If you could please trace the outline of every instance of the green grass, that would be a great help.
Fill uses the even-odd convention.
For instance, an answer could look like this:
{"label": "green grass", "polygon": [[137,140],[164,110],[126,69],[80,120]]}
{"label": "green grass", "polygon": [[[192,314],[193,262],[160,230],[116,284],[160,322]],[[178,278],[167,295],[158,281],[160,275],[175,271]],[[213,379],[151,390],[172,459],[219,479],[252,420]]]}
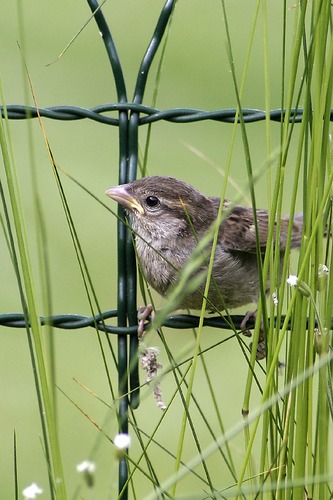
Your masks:
{"label": "green grass", "polygon": [[[198,327],[194,332],[161,328],[164,316],[172,313],[181,299],[198,281],[188,279],[200,264],[206,241],[200,242],[171,296],[162,301],[141,282],[143,292],[160,310],[141,348],[158,346],[160,353],[154,361],[159,364],[154,382],[145,383],[146,372],[141,371],[141,404],[137,410],[129,410],[129,433],[133,440],[127,457],[129,498],[275,498],[279,499],[330,498],[333,489],[332,462],[332,337],[333,285],[332,270],[333,257],[330,233],[333,177],[330,112],[332,105],[332,62],[331,5],[327,2],[302,2],[293,6],[241,3],[249,23],[246,31],[240,32],[239,8],[222,2],[218,5],[193,1],[191,8],[184,2],[177,2],[166,40],[153,68],[145,102],[162,109],[180,104],[211,109],[235,106],[241,123],[154,124],[141,132],[141,174],[179,175],[209,195],[228,196],[241,203],[245,191],[253,206],[270,208],[271,224],[265,258],[262,263],[262,290],[270,275],[270,295],[261,299],[252,339],[255,347],[262,319],[266,327],[268,352],[266,360],[258,363],[246,340],[236,331],[218,332],[203,326],[207,305],[204,298]],[[22,310],[30,322],[25,334],[1,327],[2,352],[9,350],[2,367],[5,441],[1,460],[5,465],[4,495],[20,497],[22,488],[35,481],[44,489],[44,498],[114,498],[118,495],[118,457],[113,444],[120,420],[118,411],[116,342],[94,330],[76,333],[39,325],[38,316],[67,312],[92,315],[116,304],[115,218],[98,202],[108,185],[117,183],[117,132],[101,125],[47,121],[18,123],[1,120],[0,136],[3,164],[0,175],[2,247],[8,284],[2,284],[3,302],[1,313]],[[50,81],[59,77],[56,93],[73,69],[80,73],[91,42],[99,37],[96,28],[81,54],[75,52],[92,24],[84,25],[89,11],[80,11],[82,31],[73,37],[80,27],[69,24],[68,32],[47,51],[50,30],[43,29],[43,44],[34,48],[46,64],[55,59],[69,40],[73,40],[59,61],[49,67],[42,86],[40,58],[36,67],[29,60],[29,35],[36,30],[35,21],[24,9],[20,13],[20,43],[32,84],[23,77],[24,100],[46,105],[79,101],[97,103],[116,100],[105,81],[106,62],[93,61],[101,74],[101,90],[95,90],[95,74],[88,92],[78,93],[91,74],[77,80],[74,94],[70,83],[63,96],[51,93]],[[136,16],[126,18],[121,2],[106,2],[105,7],[130,83],[158,15],[156,4],[147,2],[147,24],[139,34]],[[304,236],[300,250],[284,261],[280,283],[279,247],[273,244],[274,223],[285,212],[293,214],[301,209],[305,212]],[[242,107],[285,108],[285,118],[280,125],[269,119],[256,125],[243,123]],[[93,475],[76,473],[76,466],[86,458],[98,464]],[[19,88],[13,94],[8,81],[1,97],[2,102],[19,102]],[[289,123],[292,107],[304,108],[303,123]],[[154,383],[167,407],[163,412],[154,404]],[[64,31],[73,17],[59,10],[59,25],[64,21]],[[295,288],[286,283],[290,273],[299,277]],[[286,316],[281,328],[268,319],[275,316],[279,325],[282,314]],[[216,244],[217,230],[212,228],[209,238]],[[22,127],[27,127],[28,140],[22,139]],[[138,43],[127,36],[129,32],[138,36]],[[201,25],[202,33],[192,28]]]}

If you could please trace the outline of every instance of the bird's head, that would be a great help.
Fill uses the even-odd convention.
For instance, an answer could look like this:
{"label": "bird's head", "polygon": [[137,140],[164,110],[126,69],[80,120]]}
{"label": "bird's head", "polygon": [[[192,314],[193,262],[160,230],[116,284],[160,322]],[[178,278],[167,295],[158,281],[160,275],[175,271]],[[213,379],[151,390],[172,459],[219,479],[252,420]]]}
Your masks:
{"label": "bird's head", "polygon": [[171,177],[153,176],[140,179],[128,184],[121,185],[107,189],[106,194],[123,206],[129,216],[132,227],[136,232],[150,241],[158,235],[162,238],[174,238],[179,235],[187,236],[195,232],[200,235],[214,221],[214,208],[211,200],[189,185],[182,181]]}

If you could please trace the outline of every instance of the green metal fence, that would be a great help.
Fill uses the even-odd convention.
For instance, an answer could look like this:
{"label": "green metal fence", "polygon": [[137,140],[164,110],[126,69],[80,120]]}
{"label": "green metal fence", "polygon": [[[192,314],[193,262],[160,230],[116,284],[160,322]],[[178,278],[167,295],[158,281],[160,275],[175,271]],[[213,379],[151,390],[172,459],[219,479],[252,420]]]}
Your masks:
{"label": "green metal fence", "polygon": [[[20,105],[11,105],[6,108],[9,120],[33,119],[39,115],[50,119],[67,121],[88,119],[118,128],[120,149],[119,166],[119,184],[133,181],[137,175],[138,149],[138,127],[163,120],[175,123],[185,123],[208,120],[233,124],[239,113],[236,109],[220,109],[209,111],[199,109],[181,108],[163,110],[152,108],[143,104],[145,90],[151,64],[162,41],[176,1],[167,0],[162,10],[138,72],[133,98],[129,100],[121,65],[111,33],[97,0],[87,0],[101,35],[112,69],[117,91],[117,103],[107,104],[88,109],[74,106],[56,106],[38,109]],[[119,432],[128,433],[128,404],[134,409],[139,405],[139,386],[137,350],[138,346],[137,331],[136,262],[131,237],[124,223],[118,220],[118,301],[117,308],[93,317],[86,317],[75,314],[65,314],[41,319],[41,325],[48,324],[58,328],[70,330],[89,327],[96,328],[109,334],[117,335],[118,342],[119,400]],[[192,328],[198,325],[199,319],[196,315],[174,315],[165,321],[163,325],[174,328]],[[0,314],[0,325],[19,328],[27,328],[27,321],[24,314]],[[127,499],[127,487],[128,473],[126,459],[122,458],[119,464],[119,490],[123,499]],[[243,123],[265,120],[267,115],[266,111],[255,109],[241,109]],[[205,319],[204,325],[216,328],[230,329],[230,323],[219,317]],[[276,109],[269,112],[270,120],[280,121],[285,119],[285,109]],[[289,116],[290,121],[295,123],[302,122],[303,110],[295,107]],[[244,317],[235,315],[231,317],[236,329]],[[110,318],[117,318],[118,326],[107,325],[105,321]],[[120,220],[124,218],[123,208],[119,206],[118,213]],[[333,120],[333,110],[330,119]]]}

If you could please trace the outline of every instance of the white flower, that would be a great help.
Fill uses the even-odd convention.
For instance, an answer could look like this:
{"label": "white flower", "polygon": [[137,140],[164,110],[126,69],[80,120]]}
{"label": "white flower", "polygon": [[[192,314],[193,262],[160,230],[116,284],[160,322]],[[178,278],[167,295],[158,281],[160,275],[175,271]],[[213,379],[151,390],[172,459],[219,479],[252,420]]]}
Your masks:
{"label": "white flower", "polygon": [[40,494],[44,491],[35,483],[32,483],[31,485],[25,488],[22,492],[23,495],[26,500],[35,499],[38,497],[36,496]]}
{"label": "white flower", "polygon": [[289,275],[289,277],[287,279],[287,285],[288,283],[291,287],[295,287],[298,283],[298,277],[295,275]]}
{"label": "white flower", "polygon": [[114,439],[114,445],[120,450],[124,450],[128,448],[129,447],[131,443],[131,439],[129,435],[125,433],[120,433],[116,435]]}
{"label": "white flower", "polygon": [[272,298],[274,306],[277,306],[279,301],[278,302],[277,293],[274,291],[272,294]]}
{"label": "white flower", "polygon": [[299,279],[296,275],[289,275],[287,282],[291,287],[295,287],[298,286],[298,291],[304,296],[308,298],[312,297],[312,293],[310,287],[304,282],[300,280]]}
{"label": "white flower", "polygon": [[96,465],[93,461],[85,460],[78,465],[77,465],[76,469],[78,473],[83,474],[83,477],[88,487],[88,488],[92,488],[94,485],[94,479],[95,481],[94,473],[96,469]]}
{"label": "white flower", "polygon": [[319,264],[318,272],[319,276],[319,277],[327,275],[329,275],[329,268],[324,264]]}
{"label": "white flower", "polygon": [[94,473],[96,469],[96,465],[94,462],[87,460],[86,460],[78,464],[76,468],[77,472],[82,473],[87,472],[91,474],[93,474]]}

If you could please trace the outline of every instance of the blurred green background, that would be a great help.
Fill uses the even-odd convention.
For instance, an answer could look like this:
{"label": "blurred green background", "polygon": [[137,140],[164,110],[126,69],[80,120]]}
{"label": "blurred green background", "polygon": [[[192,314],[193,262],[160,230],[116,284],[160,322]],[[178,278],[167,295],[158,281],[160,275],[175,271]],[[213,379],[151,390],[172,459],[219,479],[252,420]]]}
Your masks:
{"label": "blurred green background", "polygon": [[[39,107],[70,105],[89,107],[117,100],[112,74],[98,30],[93,19],[83,30],[61,59],[50,65],[89,18],[90,11],[85,1],[58,2],[32,0],[25,2],[7,2],[1,6],[0,59],[0,75],[7,104],[32,104],[28,81],[22,67],[22,58],[17,42],[21,44]],[[237,106],[227,54],[224,19],[220,2],[211,0],[179,0],[177,4],[167,48],[157,102],[157,108],[190,107],[211,110]],[[52,280],[52,306],[54,314],[74,313],[91,315],[38,120],[27,123],[23,120],[10,122],[15,155],[42,312],[46,312],[38,267],[35,210],[32,187],[32,168],[36,169],[39,194],[47,227],[48,256]],[[16,430],[20,489],[34,481],[47,490],[47,475],[40,438],[41,430],[27,341],[25,331],[0,327],[1,433],[1,498],[13,498],[13,431]],[[220,195],[223,182],[221,170],[226,167],[233,125],[206,121],[192,124],[157,123],[153,125],[148,164],[148,174],[176,176],[191,183],[208,195]],[[86,120],[67,122],[44,119],[43,123],[57,164],[115,210],[115,204],[104,196],[105,189],[118,183],[118,132],[116,127],[111,127]],[[74,379],[86,386],[106,402],[112,404],[95,331],[89,329],[78,331],[55,330],[58,386],[113,438],[117,431],[116,414],[75,383]],[[61,177],[102,311],[116,307],[116,221],[112,215],[68,178]],[[59,392],[58,399],[60,440],[69,496],[74,495],[82,480],[76,472],[76,465],[91,455],[97,464],[95,498],[115,498],[117,489],[117,466],[112,446],[78,410]],[[124,73],[129,101],[132,97],[137,71],[164,2],[155,0],[110,0],[102,7],[117,46]],[[247,365],[235,339],[208,353],[206,358],[226,431],[240,420]],[[257,206],[268,207],[270,179],[264,172],[269,157],[279,145],[280,125],[274,122],[267,130],[264,122],[247,125],[253,170],[261,174],[256,186]],[[238,82],[244,69],[256,6],[254,1],[240,0],[227,3],[227,10]],[[280,108],[281,98],[282,3],[270,1],[267,5],[268,29],[270,108]],[[242,102],[243,107],[265,109],[265,92],[262,17],[260,12]],[[9,254],[2,236],[0,241],[1,313],[21,311],[18,290]],[[183,405],[176,400],[155,437],[172,451],[176,451]],[[142,390],[142,403],[135,413],[139,425],[149,434],[161,416],[149,389]],[[239,185],[240,193],[247,193],[248,185],[243,147],[239,128],[231,160],[231,178]],[[191,354],[194,344],[191,331],[173,331],[165,329],[170,348],[179,361]],[[196,374],[194,391],[217,433],[218,429],[206,383],[201,383],[201,367]],[[151,448],[151,458],[162,481],[174,471],[174,463],[157,448]],[[234,482],[220,461],[210,469],[222,488]],[[212,439],[194,410],[193,416],[202,447],[207,446]],[[229,332],[206,329],[201,345],[205,349]],[[134,480],[139,499],[152,490],[148,481],[138,474]],[[202,488],[192,476],[183,479],[178,491],[200,492]],[[162,381],[163,398],[167,403],[176,387],[171,374]],[[293,159],[297,142],[297,128],[286,171],[286,185],[291,185],[293,177]],[[157,64],[157,60],[152,67],[144,102],[150,106]],[[241,462],[244,455],[243,438],[241,434],[233,442],[233,453]],[[184,452],[184,459],[192,457],[196,451],[190,438]],[[245,199],[229,182],[227,197]],[[292,36],[293,8],[287,14],[287,36]],[[28,131],[31,126],[33,137],[33,160],[29,151]],[[149,344],[162,347],[157,335],[151,334]],[[135,458],[140,450],[134,439],[131,455]],[[116,385],[117,375],[110,356],[110,369]],[[143,146],[147,128],[142,126],[140,139]],[[160,360],[166,367],[168,359],[162,349]],[[259,399],[259,391],[254,389],[252,405]],[[286,189],[284,209],[288,211],[289,197]],[[23,21],[24,37],[19,28],[19,15]],[[163,299],[156,298],[157,306],[163,306]],[[88,492],[84,486],[81,492],[85,498]],[[97,441],[97,452],[90,455]]]}

